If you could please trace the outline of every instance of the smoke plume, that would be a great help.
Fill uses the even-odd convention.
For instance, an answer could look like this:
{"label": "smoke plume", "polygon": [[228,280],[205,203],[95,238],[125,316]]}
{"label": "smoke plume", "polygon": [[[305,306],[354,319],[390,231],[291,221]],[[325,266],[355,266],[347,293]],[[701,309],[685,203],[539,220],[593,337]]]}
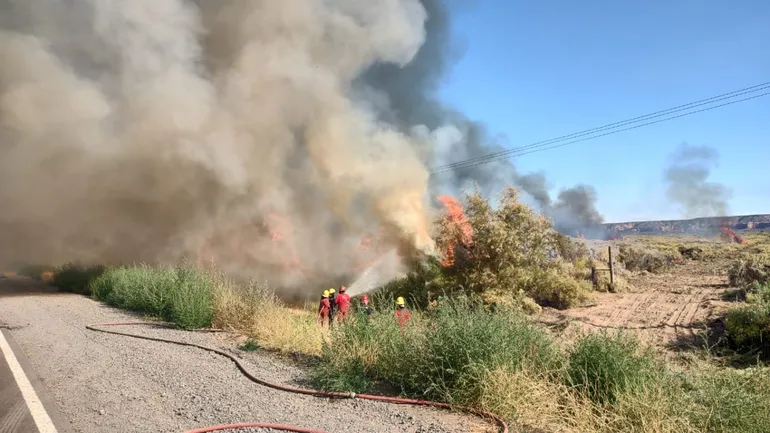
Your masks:
{"label": "smoke plume", "polygon": [[707,146],[694,146],[684,143],[669,157],[671,161],[664,173],[664,177],[667,188],[667,195],[668,199],[680,206],[680,212],[684,218],[720,216],[726,216],[729,212],[729,200],[732,194],[726,186],[715,182],[708,182],[711,170],[718,161],[718,154],[716,150]]}
{"label": "smoke plume", "polygon": [[[366,71],[357,82],[358,93],[372,95],[369,99],[378,103],[381,119],[416,137],[424,144],[420,147],[422,156],[434,168],[504,150],[504,138],[492,136],[483,123],[469,119],[463,114],[441,102],[436,94],[452,63],[460,58],[451,34],[451,18],[445,0],[422,0],[427,14],[425,42],[412,61],[403,67],[392,64],[375,64]],[[446,193],[456,194],[464,188],[472,184],[486,196],[493,196],[506,186],[514,185],[530,196],[541,212],[552,218],[557,229],[570,234],[601,230],[602,217],[596,209],[596,196],[592,187],[580,185],[561,191],[555,203],[551,199],[544,173],[521,174],[509,160],[502,159],[471,167],[465,167],[435,175],[429,180],[433,197]]]}
{"label": "smoke plume", "polygon": [[261,0],[161,0],[150,2],[110,0],[0,0],[0,204],[0,262],[171,262],[191,256],[212,260],[228,271],[268,279],[286,287],[299,287],[323,277],[337,277],[353,270],[361,236],[379,234],[382,244],[430,253],[427,172],[414,139],[378,119],[377,106],[351,90],[354,79],[374,64],[406,65],[424,44],[426,12],[418,0],[388,0],[375,2],[307,0],[285,2]]}
{"label": "smoke plume", "polygon": [[361,271],[383,252],[398,248],[403,254],[432,253],[430,200],[441,192],[455,193],[472,181],[487,195],[513,183],[532,196],[544,211],[573,226],[596,216],[591,193],[562,193],[553,206],[541,175],[522,175],[506,160],[430,177],[427,168],[502,150],[502,140],[437,99],[437,90],[459,54],[453,42],[447,5],[439,0],[385,0],[376,2],[313,0],[159,0],[152,2],[121,0],[0,0],[0,250],[0,265],[18,261],[57,264],[69,261],[113,263],[144,261],[167,264],[189,256],[214,263],[233,275],[261,278],[287,290],[306,291]]}

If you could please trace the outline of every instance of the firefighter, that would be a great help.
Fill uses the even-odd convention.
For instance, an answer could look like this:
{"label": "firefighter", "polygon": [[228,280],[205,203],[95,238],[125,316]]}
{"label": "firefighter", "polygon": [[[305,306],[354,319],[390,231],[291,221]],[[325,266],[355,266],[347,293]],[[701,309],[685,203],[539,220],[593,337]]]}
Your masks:
{"label": "firefighter", "polygon": [[329,298],[329,291],[325,290],[322,294],[319,304],[318,317],[318,321],[321,326],[325,326],[329,323],[330,311],[331,310]]}
{"label": "firefighter", "polygon": [[411,314],[405,305],[405,301],[403,297],[398,297],[396,301],[397,307],[395,313],[395,318],[399,325],[399,326],[403,327],[411,318]]}
{"label": "firefighter", "polygon": [[350,296],[346,292],[346,286],[339,286],[339,295],[336,296],[334,301],[335,305],[334,309],[338,320],[340,322],[346,318],[349,312],[350,306]]}
{"label": "firefighter", "polygon": [[369,304],[369,299],[368,297],[365,293],[361,298],[361,302],[359,305],[359,309],[362,313],[366,314],[368,318],[372,318],[371,317],[373,313],[373,309]]}
{"label": "firefighter", "polygon": [[336,306],[335,302],[336,296],[336,292],[334,288],[330,288],[328,291],[329,293],[330,311],[329,316],[330,320],[329,321],[330,325],[333,325],[335,314]]}

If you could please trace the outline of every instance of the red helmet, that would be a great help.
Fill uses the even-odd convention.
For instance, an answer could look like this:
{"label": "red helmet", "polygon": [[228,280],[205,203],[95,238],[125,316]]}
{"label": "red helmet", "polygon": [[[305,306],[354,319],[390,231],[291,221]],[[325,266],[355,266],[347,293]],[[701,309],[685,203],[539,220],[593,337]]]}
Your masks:
{"label": "red helmet", "polygon": [[361,298],[363,302],[368,302],[369,299],[367,295],[363,294]]}
{"label": "red helmet", "polygon": [[340,286],[338,290],[342,293],[346,291],[346,287],[344,286]]}

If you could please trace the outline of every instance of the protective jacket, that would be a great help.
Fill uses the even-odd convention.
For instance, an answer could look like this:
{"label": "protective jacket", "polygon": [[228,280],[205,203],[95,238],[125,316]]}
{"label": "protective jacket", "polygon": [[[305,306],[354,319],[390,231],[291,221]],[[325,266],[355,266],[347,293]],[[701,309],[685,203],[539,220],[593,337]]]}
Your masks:
{"label": "protective jacket", "polygon": [[322,297],[319,304],[318,316],[320,320],[324,321],[324,322],[328,320],[330,316],[330,302],[328,298]]}
{"label": "protective jacket", "polygon": [[349,311],[350,307],[350,296],[346,293],[341,293],[336,296],[334,301],[335,305],[334,309],[337,313],[339,318],[341,319],[346,317]]}
{"label": "protective jacket", "polygon": [[405,307],[401,306],[396,309],[395,316],[395,318],[399,325],[399,326],[403,326],[411,319],[411,315],[409,311]]}
{"label": "protective jacket", "polygon": [[335,315],[336,309],[336,296],[337,295],[333,294],[329,296],[329,306],[330,304],[329,317],[333,320]]}

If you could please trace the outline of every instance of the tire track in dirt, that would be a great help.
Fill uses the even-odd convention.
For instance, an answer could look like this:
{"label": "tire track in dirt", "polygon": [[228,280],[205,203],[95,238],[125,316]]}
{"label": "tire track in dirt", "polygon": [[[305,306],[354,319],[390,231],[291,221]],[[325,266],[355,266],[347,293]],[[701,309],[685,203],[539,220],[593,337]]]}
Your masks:
{"label": "tire track in dirt", "polygon": [[606,293],[598,294],[597,305],[554,313],[560,321],[575,321],[578,329],[596,330],[603,328],[629,330],[655,345],[679,344],[694,340],[700,330],[700,324],[706,322],[711,309],[703,308],[708,302],[716,300],[723,291],[724,278],[716,275],[696,275],[688,273],[686,268],[673,275],[647,275],[641,278],[636,292],[616,294]]}

